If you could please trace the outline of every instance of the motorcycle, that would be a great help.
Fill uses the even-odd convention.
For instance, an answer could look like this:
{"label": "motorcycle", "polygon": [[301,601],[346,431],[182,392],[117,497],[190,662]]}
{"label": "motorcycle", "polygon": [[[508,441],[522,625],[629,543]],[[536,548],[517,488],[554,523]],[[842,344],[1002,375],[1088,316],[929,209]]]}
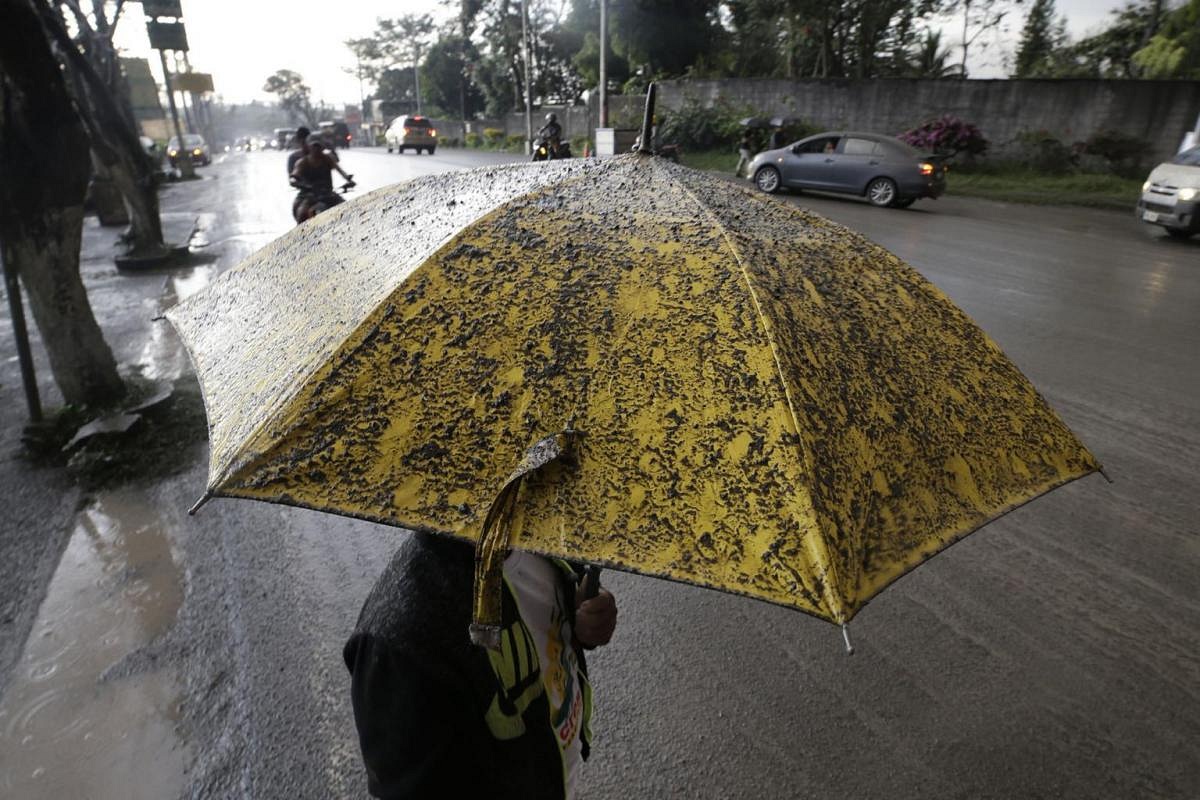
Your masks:
{"label": "motorcycle", "polygon": [[560,141],[557,147],[554,147],[553,142],[546,137],[540,135],[534,142],[532,161],[541,161],[571,158],[572,155],[569,142],[564,141]]}
{"label": "motorcycle", "polygon": [[[293,217],[297,224],[344,202],[343,194],[353,189],[356,185],[351,175],[337,191],[319,187],[296,178],[290,179],[290,184],[298,190],[292,206]],[[301,210],[306,208],[309,214],[301,218]]]}

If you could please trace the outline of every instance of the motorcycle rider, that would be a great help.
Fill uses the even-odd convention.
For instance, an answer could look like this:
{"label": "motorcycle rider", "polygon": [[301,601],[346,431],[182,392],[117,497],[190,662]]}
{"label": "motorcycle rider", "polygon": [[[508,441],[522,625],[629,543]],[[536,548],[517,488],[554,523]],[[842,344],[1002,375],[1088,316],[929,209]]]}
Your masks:
{"label": "motorcycle rider", "polygon": [[547,114],[545,118],[546,123],[538,132],[538,136],[546,142],[551,153],[556,157],[559,155],[562,135],[562,127],[558,124],[556,114],[552,112]]}
{"label": "motorcycle rider", "polygon": [[352,177],[343,170],[338,162],[328,154],[321,136],[317,134],[310,134],[306,140],[305,154],[296,160],[291,174],[294,184],[299,186],[301,193],[293,207],[295,219],[299,222],[310,218],[316,213],[318,201],[326,200],[328,205],[336,205],[342,201],[342,197],[333,190],[332,173],[335,169],[345,180],[350,187],[354,185]]}
{"label": "motorcycle rider", "polygon": [[307,140],[311,132],[307,127],[301,126],[297,130],[293,140],[297,144],[297,148],[290,153],[287,160],[287,170],[289,177],[291,176],[296,162],[307,154]]}

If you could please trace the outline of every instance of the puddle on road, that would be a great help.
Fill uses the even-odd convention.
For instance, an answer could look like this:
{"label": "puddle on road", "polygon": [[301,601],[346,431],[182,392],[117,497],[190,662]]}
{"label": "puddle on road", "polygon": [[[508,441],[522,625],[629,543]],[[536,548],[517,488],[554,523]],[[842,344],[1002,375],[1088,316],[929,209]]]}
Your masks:
{"label": "puddle on road", "polygon": [[181,697],[172,669],[147,658],[125,662],[140,666],[104,673],[171,628],[183,599],[183,576],[171,553],[169,541],[147,498],[138,492],[122,491],[103,495],[76,517],[76,526],[0,706],[0,798],[91,798],[95,800],[159,800],[180,795],[188,756],[175,731]]}

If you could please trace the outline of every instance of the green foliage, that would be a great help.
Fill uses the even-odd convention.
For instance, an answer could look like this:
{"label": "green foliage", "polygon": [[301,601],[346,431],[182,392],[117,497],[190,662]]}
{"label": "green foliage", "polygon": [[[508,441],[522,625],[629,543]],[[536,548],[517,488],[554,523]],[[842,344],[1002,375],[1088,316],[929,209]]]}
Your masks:
{"label": "green foliage", "polygon": [[278,97],[279,106],[296,122],[313,126],[317,120],[311,100],[311,90],[300,74],[291,70],[279,70],[266,79],[262,91],[274,94]]}
{"label": "green foliage", "polygon": [[1074,205],[1109,208],[1126,211],[1133,206],[1140,192],[1141,178],[1131,179],[1101,174],[1084,174],[1048,175],[1022,168],[997,167],[984,171],[956,171],[949,174],[947,194],[982,197],[1001,201],[1037,204]]}
{"label": "green foliage", "polygon": [[470,148],[478,148],[482,146],[482,139],[478,133],[472,132],[468,132],[465,136],[465,145]]}
{"label": "green foliage", "polygon": [[504,141],[505,133],[503,129],[489,127],[484,129],[483,134],[484,146],[492,149],[496,149],[500,147]]}
{"label": "green foliage", "polygon": [[1054,22],[1055,0],[1035,0],[1028,14],[1016,55],[1015,69],[1013,77],[1022,78],[1048,77],[1056,72],[1056,55],[1065,46],[1065,21]]}
{"label": "green foliage", "polygon": [[1200,79],[1200,0],[1191,0],[1187,4],[1169,13],[1165,19],[1162,28],[1154,35],[1146,46],[1134,53],[1132,60],[1140,71],[1141,77],[1160,79]]}
{"label": "green foliage", "polygon": [[1142,161],[1149,148],[1148,143],[1136,137],[1115,131],[1102,131],[1093,134],[1083,144],[1083,152],[1103,158],[1107,163],[1109,170],[1115,174],[1130,177],[1143,173]]}
{"label": "green foliage", "polygon": [[468,65],[479,59],[478,50],[468,41],[456,36],[445,36],[433,44],[428,50],[420,67],[423,100],[440,111],[442,116],[458,118],[465,114],[468,120],[484,109],[484,98],[482,92],[466,78]]}
{"label": "green foliage", "polygon": [[584,136],[578,136],[571,138],[570,143],[572,153],[577,156],[582,156],[586,147],[589,143],[589,139]]}
{"label": "green foliage", "polygon": [[506,137],[504,141],[504,149],[508,152],[512,152],[519,153],[524,151],[525,145],[525,136],[518,134],[513,134]]}
{"label": "green foliage", "polygon": [[736,107],[721,100],[712,107],[706,107],[694,98],[687,98],[680,108],[664,114],[658,128],[659,142],[680,144],[686,149],[707,150],[721,147],[732,150],[742,133],[741,119],[752,115],[751,110],[745,107]]}
{"label": "green foliage", "polygon": [[1045,130],[1021,131],[1014,139],[1015,163],[1027,169],[1047,175],[1061,175],[1073,171],[1077,165],[1078,156],[1071,148]]}

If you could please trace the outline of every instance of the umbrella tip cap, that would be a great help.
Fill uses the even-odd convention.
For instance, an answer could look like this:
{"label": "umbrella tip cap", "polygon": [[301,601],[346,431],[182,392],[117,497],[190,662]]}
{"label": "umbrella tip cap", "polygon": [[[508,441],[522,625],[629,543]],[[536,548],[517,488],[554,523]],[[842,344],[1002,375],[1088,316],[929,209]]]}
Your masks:
{"label": "umbrella tip cap", "polygon": [[194,516],[204,504],[208,502],[212,497],[211,492],[207,492],[189,508],[188,513],[189,516]]}
{"label": "umbrella tip cap", "polygon": [[848,625],[847,623],[842,623],[841,628],[847,652],[847,655],[853,655],[855,651],[850,636]]}

